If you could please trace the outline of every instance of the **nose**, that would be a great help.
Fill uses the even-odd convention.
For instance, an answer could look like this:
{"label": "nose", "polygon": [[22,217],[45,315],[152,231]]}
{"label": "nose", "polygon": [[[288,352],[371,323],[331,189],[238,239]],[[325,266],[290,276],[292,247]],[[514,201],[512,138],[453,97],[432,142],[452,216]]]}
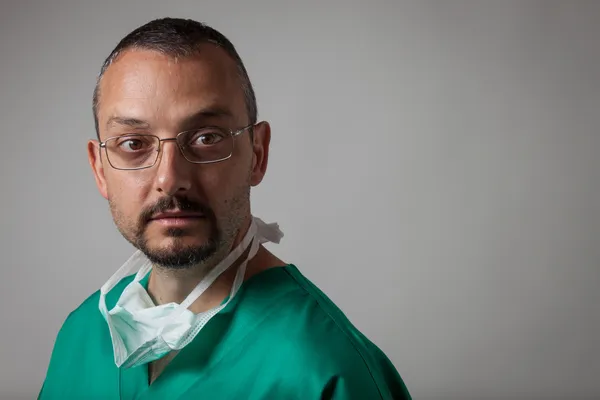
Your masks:
{"label": "nose", "polygon": [[171,196],[183,193],[191,189],[192,182],[192,169],[193,165],[186,160],[180,150],[175,140],[163,140],[161,144],[161,151],[157,163],[156,190],[165,195]]}

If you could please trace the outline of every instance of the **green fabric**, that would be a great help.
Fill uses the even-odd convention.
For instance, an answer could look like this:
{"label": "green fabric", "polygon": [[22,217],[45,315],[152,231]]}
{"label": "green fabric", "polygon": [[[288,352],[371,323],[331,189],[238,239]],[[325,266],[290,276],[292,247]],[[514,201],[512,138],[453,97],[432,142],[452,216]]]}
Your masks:
{"label": "green fabric", "polygon": [[[46,377],[39,398],[43,400],[64,399],[136,399],[141,400],[166,399],[411,399],[401,378],[387,357],[352,325],[339,309],[292,265],[267,270],[248,279],[231,302],[205,326],[194,340],[177,354],[159,377],[149,386],[147,365],[128,369],[118,368],[114,364],[112,346],[107,324],[98,310],[99,292],[95,293],[69,315],[58,334]],[[107,296],[107,305],[110,310],[127,284],[132,280],[132,276],[119,283]]]}

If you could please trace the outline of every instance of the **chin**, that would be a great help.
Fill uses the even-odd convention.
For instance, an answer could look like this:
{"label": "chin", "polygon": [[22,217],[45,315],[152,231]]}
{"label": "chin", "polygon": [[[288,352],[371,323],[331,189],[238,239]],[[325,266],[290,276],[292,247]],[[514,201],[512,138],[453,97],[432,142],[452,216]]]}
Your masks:
{"label": "chin", "polygon": [[181,269],[192,267],[203,263],[210,259],[216,252],[216,247],[208,245],[210,246],[187,246],[151,249],[141,249],[152,263],[166,268]]}
{"label": "chin", "polygon": [[171,250],[174,251],[178,251],[184,248],[194,248],[211,246],[217,242],[213,239],[199,236],[193,236],[186,235],[182,236],[168,236],[160,238],[155,241],[150,240],[149,243],[156,242],[155,248],[161,250],[167,251]]}
{"label": "chin", "polygon": [[160,243],[154,243],[150,240],[140,244],[139,248],[147,257],[152,263],[166,268],[181,269],[188,268],[205,262],[211,258],[217,251],[217,242],[213,240],[201,240],[197,237],[167,237],[159,240]]}

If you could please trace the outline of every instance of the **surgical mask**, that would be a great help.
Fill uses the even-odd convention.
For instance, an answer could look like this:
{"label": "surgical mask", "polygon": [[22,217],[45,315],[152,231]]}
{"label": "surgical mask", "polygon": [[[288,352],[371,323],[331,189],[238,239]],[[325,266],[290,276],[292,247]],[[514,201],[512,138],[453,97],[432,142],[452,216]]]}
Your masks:
{"label": "surgical mask", "polygon": [[[202,279],[181,304],[171,303],[155,306],[149,295],[140,282],[151,271],[152,265],[142,252],[138,251],[101,287],[100,294],[99,309],[107,322],[113,346],[114,360],[117,367],[130,368],[157,360],[174,350],[180,350],[192,341],[204,326],[232,300],[238,291],[243,281],[247,264],[256,254],[260,244],[268,241],[278,243],[283,236],[277,224],[267,224],[257,218],[253,218],[250,228],[238,246],[219,263]],[[219,306],[197,314],[187,308],[204,293],[218,277],[232,265],[249,247],[249,252],[239,266],[227,301]],[[124,278],[137,271],[136,275],[123,291],[115,306],[109,311],[106,305],[106,295]]]}

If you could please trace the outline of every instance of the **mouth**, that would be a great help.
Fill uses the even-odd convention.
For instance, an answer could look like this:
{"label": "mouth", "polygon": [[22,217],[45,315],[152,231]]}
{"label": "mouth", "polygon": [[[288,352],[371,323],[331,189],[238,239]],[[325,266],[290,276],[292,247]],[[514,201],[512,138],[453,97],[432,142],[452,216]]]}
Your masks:
{"label": "mouth", "polygon": [[169,211],[167,212],[159,213],[152,216],[151,220],[166,219],[191,218],[204,218],[205,216],[204,214],[199,212],[177,211]]}
{"label": "mouth", "polygon": [[205,215],[199,212],[179,211],[169,211],[156,214],[150,219],[150,222],[156,222],[162,225],[169,226],[183,226],[195,223],[204,219],[205,219]]}

